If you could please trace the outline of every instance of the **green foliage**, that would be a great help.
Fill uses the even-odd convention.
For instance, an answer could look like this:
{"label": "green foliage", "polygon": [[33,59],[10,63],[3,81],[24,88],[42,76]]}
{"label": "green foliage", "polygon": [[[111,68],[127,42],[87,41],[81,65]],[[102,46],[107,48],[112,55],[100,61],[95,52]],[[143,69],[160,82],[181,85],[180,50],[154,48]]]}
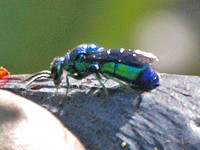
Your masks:
{"label": "green foliage", "polygon": [[44,0],[32,1],[20,0],[6,1],[4,0],[0,2],[0,66],[3,66],[9,70],[12,74],[33,73],[42,70],[48,69],[50,64],[54,57],[62,56],[70,49],[82,43],[95,43],[102,46],[111,48],[122,47],[129,47],[131,41],[130,38],[134,33],[134,27],[139,20],[146,14],[156,9],[160,9],[167,6],[165,0],[155,1],[153,2],[149,0],[130,0],[124,1],[120,0],[110,1],[105,0],[97,1],[89,0],[85,1],[77,0],[73,1],[67,0],[50,1]]}

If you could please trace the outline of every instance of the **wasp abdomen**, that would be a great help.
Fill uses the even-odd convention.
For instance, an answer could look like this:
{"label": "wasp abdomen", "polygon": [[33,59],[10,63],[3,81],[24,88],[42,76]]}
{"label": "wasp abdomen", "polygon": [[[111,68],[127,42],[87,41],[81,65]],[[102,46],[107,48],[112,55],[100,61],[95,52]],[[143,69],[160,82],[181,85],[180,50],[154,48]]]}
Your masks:
{"label": "wasp abdomen", "polygon": [[112,76],[120,79],[128,83],[132,83],[132,84],[137,86],[141,88],[151,88],[155,86],[155,85],[159,83],[157,74],[156,73],[149,65],[133,66],[128,65],[120,63],[110,62],[109,62],[101,65],[100,70],[102,74],[108,74]]}

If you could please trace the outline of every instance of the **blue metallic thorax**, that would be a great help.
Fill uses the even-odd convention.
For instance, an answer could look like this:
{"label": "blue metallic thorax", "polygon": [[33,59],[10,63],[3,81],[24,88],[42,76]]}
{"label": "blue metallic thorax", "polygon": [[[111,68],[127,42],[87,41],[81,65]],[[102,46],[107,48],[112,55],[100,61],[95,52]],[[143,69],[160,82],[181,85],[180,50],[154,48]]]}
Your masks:
{"label": "blue metallic thorax", "polygon": [[79,46],[78,46],[75,48],[70,52],[66,54],[63,64],[63,68],[67,71],[72,74],[76,73],[81,79],[81,77],[83,78],[93,73],[92,69],[94,65],[94,62],[88,62],[85,60],[87,56],[93,53],[93,51],[102,51],[102,49],[98,49],[100,48],[93,44],[83,44]]}
{"label": "blue metallic thorax", "polygon": [[[139,88],[153,88],[154,86],[159,84],[159,78],[156,72],[149,66],[150,60],[150,58],[144,57],[141,55],[136,53],[132,50],[122,49],[116,50],[112,50],[101,47],[96,46],[98,45],[92,44],[83,44],[79,46],[78,46],[72,50],[68,53],[66,55],[64,58],[62,67],[65,70],[69,73],[69,75],[74,77],[75,78],[80,79],[84,78],[89,75],[94,73],[99,74],[99,73],[103,75],[107,74],[114,77],[137,86]],[[119,66],[118,68],[114,67],[113,71],[107,72],[108,68],[105,69],[102,67],[106,65],[111,62],[115,66]],[[123,70],[131,74],[135,74],[134,78],[129,79],[128,77],[123,75],[124,74]],[[119,72],[117,73],[114,72]]]}
{"label": "blue metallic thorax", "polygon": [[103,48],[101,47],[96,46],[98,45],[92,44],[83,44],[78,46],[70,52],[70,59],[71,61],[75,61],[79,58],[77,57],[82,54],[87,56],[92,54],[94,53],[98,53],[99,51],[99,53],[103,51]]}

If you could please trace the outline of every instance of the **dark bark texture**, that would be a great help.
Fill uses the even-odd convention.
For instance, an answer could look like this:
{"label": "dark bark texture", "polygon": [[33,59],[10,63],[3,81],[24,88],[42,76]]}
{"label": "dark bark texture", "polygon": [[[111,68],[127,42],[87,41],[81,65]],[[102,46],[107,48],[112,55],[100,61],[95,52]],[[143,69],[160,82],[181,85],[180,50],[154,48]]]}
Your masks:
{"label": "dark bark texture", "polygon": [[[105,93],[97,81],[91,76],[90,76],[83,80],[75,80],[70,78],[69,98],[64,100],[66,91],[66,83],[64,79],[57,93],[52,80],[41,79],[33,83],[27,88],[25,83],[18,79],[25,79],[31,75],[12,75],[11,80],[2,87],[2,89],[6,89],[31,100],[46,108],[57,116],[67,128],[71,130],[82,142],[87,149],[92,150],[100,149],[105,150],[131,149],[134,150],[151,149],[160,150],[164,149],[169,150],[179,149],[192,150],[200,149],[200,77],[194,76],[175,75],[167,74],[160,74],[160,86],[148,92],[144,92],[140,95],[136,94],[132,89],[128,89],[124,86],[120,86],[112,80],[108,80],[105,84],[109,94],[109,98],[108,102],[102,105],[105,99]],[[63,101],[62,105],[58,104]]]}

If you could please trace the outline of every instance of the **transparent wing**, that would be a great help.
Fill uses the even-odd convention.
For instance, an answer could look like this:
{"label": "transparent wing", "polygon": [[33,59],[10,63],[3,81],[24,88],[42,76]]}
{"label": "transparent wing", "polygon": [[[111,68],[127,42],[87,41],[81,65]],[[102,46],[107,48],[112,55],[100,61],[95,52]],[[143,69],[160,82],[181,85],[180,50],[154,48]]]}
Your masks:
{"label": "transparent wing", "polygon": [[[118,49],[108,49],[104,48],[103,51],[92,51],[94,52],[89,54],[91,55],[87,55],[86,58],[87,60],[98,61],[106,62],[111,61],[123,63],[129,65],[142,65],[149,64],[155,61],[158,61],[158,58],[154,55],[152,53],[144,52],[139,50],[123,49],[124,48]],[[101,48],[102,50],[102,47]]]}

